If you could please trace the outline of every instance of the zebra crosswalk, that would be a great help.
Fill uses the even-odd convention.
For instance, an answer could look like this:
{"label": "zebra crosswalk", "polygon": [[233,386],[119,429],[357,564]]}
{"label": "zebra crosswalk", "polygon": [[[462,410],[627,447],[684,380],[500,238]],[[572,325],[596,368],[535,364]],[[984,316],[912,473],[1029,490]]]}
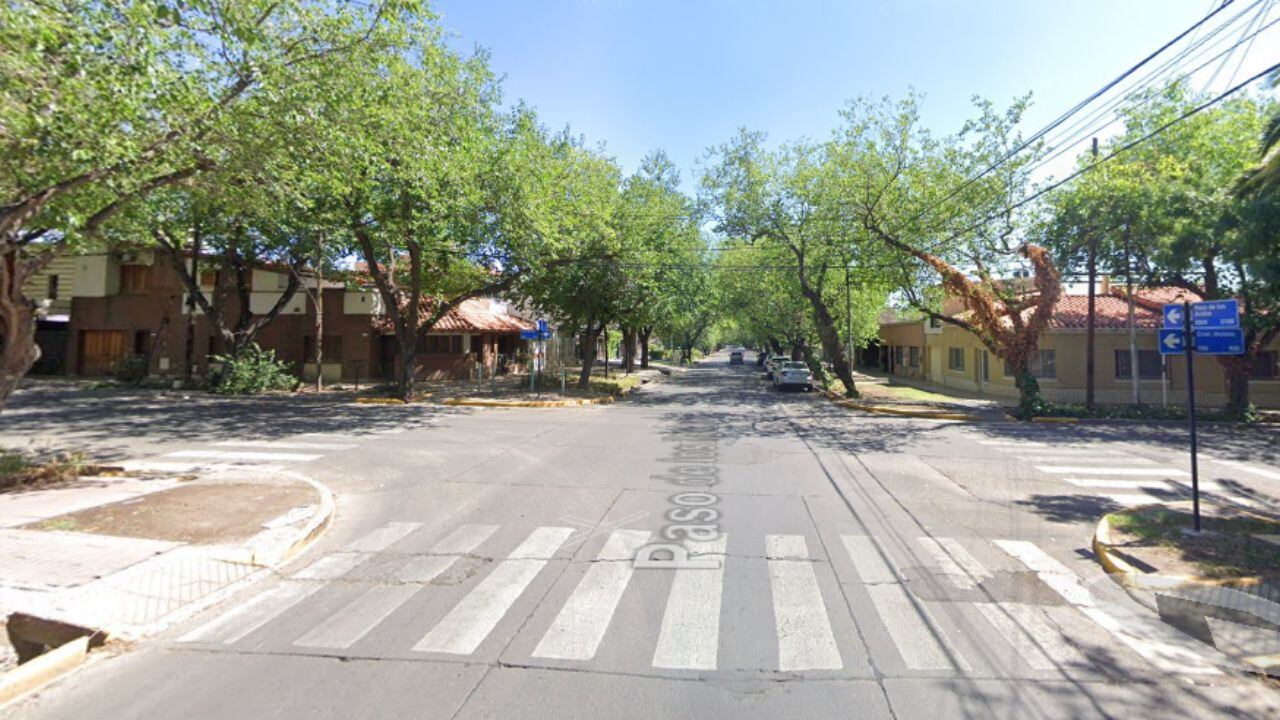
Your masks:
{"label": "zebra crosswalk", "polygon": [[120,464],[126,472],[166,474],[203,473],[210,474],[234,473],[249,468],[260,473],[280,471],[290,464],[306,463],[321,459],[329,454],[355,448],[355,443],[331,442],[332,438],[320,435],[302,435],[273,440],[228,440],[212,443],[210,447],[174,451],[150,458],[126,461]]}
{"label": "zebra crosswalk", "polygon": [[[377,528],[296,571],[276,585],[179,636],[175,642],[226,647],[241,644],[299,652],[474,659],[501,656],[514,662],[572,667],[606,663],[630,672],[673,673],[752,669],[766,673],[850,673],[878,653],[883,664],[911,674],[944,675],[992,671],[991,654],[1028,676],[1104,670],[1092,666],[1079,631],[1086,624],[1130,651],[1131,660],[1171,672],[1205,673],[1213,669],[1187,643],[1161,639],[1161,630],[1098,601],[1083,579],[1032,542],[921,536],[908,549],[931,570],[929,581],[966,591],[962,602],[920,589],[901,547],[888,548],[876,537],[845,532],[823,540],[797,533],[764,535],[765,556],[732,550],[760,542],[760,537],[725,534],[710,542],[688,543],[690,554],[720,559],[715,568],[636,569],[632,558],[654,536],[647,530],[621,527],[583,543],[570,542],[581,529],[547,525],[502,533],[497,525],[461,524],[439,538],[418,536],[432,531],[417,522],[393,522]],[[1059,600],[1046,605],[1002,591],[994,580],[1011,569],[1043,584]],[[749,658],[733,655],[761,644],[740,641],[740,633],[769,638],[766,649]],[[771,614],[771,626],[747,620]],[[749,596],[733,595],[745,587],[761,588]],[[425,552],[397,552],[397,547],[430,548]],[[742,580],[759,576],[756,586]]]}

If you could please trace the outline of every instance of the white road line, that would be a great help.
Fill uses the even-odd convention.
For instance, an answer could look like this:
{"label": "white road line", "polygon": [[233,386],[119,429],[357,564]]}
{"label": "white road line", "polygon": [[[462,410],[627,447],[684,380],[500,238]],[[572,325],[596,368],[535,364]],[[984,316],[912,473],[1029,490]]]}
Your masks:
{"label": "white road line", "polygon": [[1186,476],[1187,472],[1176,468],[1162,467],[1149,468],[1088,466],[1048,466],[1036,465],[1036,469],[1042,472],[1056,474],[1106,475],[1129,476],[1158,476],[1163,477]]}
{"label": "white road line", "polygon": [[235,447],[258,448],[288,450],[311,450],[334,451],[355,449],[358,445],[350,444],[293,442],[287,441],[233,440],[214,443],[216,447]]}
{"label": "white road line", "polygon": [[841,535],[841,539],[854,565],[879,616],[907,667],[920,670],[971,669],[965,659],[953,652],[954,662],[950,658],[941,638],[934,630],[937,626],[921,603],[918,608],[868,536]]}
{"label": "white road line", "polygon": [[769,559],[768,564],[779,650],[778,669],[783,672],[816,669],[841,669],[843,664],[832,630],[813,564],[807,561],[808,552],[803,535],[767,536],[770,557],[802,558],[789,560]]}
{"label": "white road line", "polygon": [[413,522],[392,522],[370,532],[347,545],[344,550],[354,552],[381,552],[420,527],[423,523]]}
{"label": "white road line", "polygon": [[179,638],[177,642],[220,642],[224,644],[234,643],[270,622],[321,589],[323,585],[316,583],[290,581],[286,580],[267,591],[260,593],[243,604],[223,614]]}
{"label": "white road line", "polygon": [[[717,664],[719,629],[724,569],[722,565],[714,569],[676,569],[652,663],[655,668],[714,670]],[[717,554],[723,556],[727,548],[727,535],[723,534],[715,541],[698,544],[697,554]],[[689,543],[691,550],[695,544]]]}
{"label": "white road line", "polygon": [[1024,631],[1020,624],[1010,617],[1003,604],[983,603],[973,603],[996,631],[1007,640],[1021,658],[1032,668],[1042,670],[1050,670],[1056,667],[1054,662],[1043,652],[1034,638]]}
{"label": "white road line", "polygon": [[1240,470],[1273,480],[1280,480],[1280,472],[1267,469],[1257,468],[1238,461],[1215,458],[1211,461],[1221,464]]}
{"label": "white road line", "polygon": [[1168,480],[1115,480],[1080,478],[1062,478],[1065,482],[1082,487],[1108,489],[1159,489],[1172,490],[1176,486],[1171,486]]}
{"label": "white road line", "polygon": [[841,535],[841,539],[851,559],[860,578],[865,584],[882,583],[897,583],[898,579],[884,560],[875,545],[869,537],[857,535]]}
{"label": "white road line", "polygon": [[345,649],[352,646],[405,602],[421,588],[417,585],[374,586],[336,612],[293,643],[297,647]]}
{"label": "white road line", "polygon": [[1154,665],[1163,671],[1199,674],[1221,674],[1219,670],[1193,650],[1153,638],[1167,636],[1170,631],[1158,621],[1142,618],[1118,606],[1111,608],[1114,612],[1123,613],[1125,622],[1098,607],[1094,598],[1075,573],[1034,544],[1026,541],[996,540],[995,544],[1035,572],[1042,581],[1093,621]]}
{"label": "white road line", "polygon": [[498,529],[497,525],[464,524],[460,526],[436,544],[432,549],[432,553],[463,555],[468,554],[490,537]]}
{"label": "white road line", "polygon": [[615,530],[609,537],[594,563],[589,568],[533,652],[532,656],[568,660],[588,660],[593,658],[634,572],[633,558],[635,554],[649,539],[651,532],[638,530]]}
{"label": "white road line", "polygon": [[1044,614],[1044,609],[1040,606],[1019,603],[1001,602],[998,607],[1005,611],[1030,638],[1043,653],[1058,665],[1087,666],[1089,662],[1076,647],[1069,643],[1059,630],[1053,626]]}
{"label": "white road line", "polygon": [[1133,463],[1145,465],[1153,465],[1156,461],[1141,457],[1119,457],[1115,456],[1093,457],[1094,453],[1080,454],[1043,453],[1031,455],[1017,455],[1011,456],[1016,459],[1029,462],[1038,463],[1073,462],[1087,461],[1108,462],[1112,463],[1122,460],[1126,463]]}
{"label": "white road line", "polygon": [[979,444],[994,447],[1006,447],[1010,446],[1021,447],[1043,447],[1048,445],[1048,443],[1039,441],[1015,441],[1007,440],[1003,441],[987,440],[975,440]]}
{"label": "white road line", "polygon": [[577,531],[573,528],[559,527],[539,527],[509,555],[509,559],[551,559],[567,539]]}
{"label": "white road line", "polygon": [[325,555],[291,576],[297,580],[333,580],[342,577],[368,558],[371,554],[354,552],[338,552]]}
{"label": "white road line", "polygon": [[571,528],[539,527],[507,559],[501,562],[413,647],[414,651],[465,655],[475,651],[542,569],[548,564],[547,560],[527,559],[532,556],[550,557],[573,531]]}
{"label": "white road line", "polygon": [[188,450],[169,453],[164,457],[175,458],[192,458],[255,462],[264,461],[291,461],[304,462],[319,459],[323,455],[298,453],[273,452],[233,451],[203,450]]}
{"label": "white road line", "polygon": [[[177,462],[145,460],[123,461],[120,466],[127,472],[166,473],[178,474],[196,472],[215,474],[227,472],[245,472],[245,466],[226,463],[190,461],[186,462]],[[257,473],[268,473],[277,471],[283,467],[274,465],[255,465],[252,470]]]}
{"label": "white road line", "polygon": [[809,559],[807,544],[804,535],[766,535],[766,557],[770,559]]}
{"label": "white road line", "polygon": [[1130,507],[1149,504],[1156,504],[1166,502],[1164,499],[1151,495],[1137,494],[1117,494],[1101,493],[1096,496],[1105,499],[1124,507]]}
{"label": "white road line", "polygon": [[949,578],[953,584],[962,589],[973,589],[983,580],[992,577],[989,572],[953,538],[940,538],[920,537],[916,539],[939,565],[941,573]]}
{"label": "white road line", "polygon": [[398,582],[409,583],[429,583],[442,573],[450,568],[458,560],[458,556],[431,556],[414,556],[399,567],[395,573],[395,578]]}

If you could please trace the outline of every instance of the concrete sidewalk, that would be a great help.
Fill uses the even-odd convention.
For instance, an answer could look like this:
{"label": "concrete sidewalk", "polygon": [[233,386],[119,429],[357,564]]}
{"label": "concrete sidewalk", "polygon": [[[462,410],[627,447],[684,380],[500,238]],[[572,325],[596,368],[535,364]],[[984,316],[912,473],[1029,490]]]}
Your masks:
{"label": "concrete sidewalk", "polygon": [[7,551],[0,556],[0,614],[21,613],[104,631],[114,638],[134,639],[153,634],[218,600],[235,587],[294,554],[327,523],[334,503],[327,489],[300,476],[267,475],[247,467],[243,472],[194,479],[159,475],[82,479],[58,488],[0,493],[0,543]]}

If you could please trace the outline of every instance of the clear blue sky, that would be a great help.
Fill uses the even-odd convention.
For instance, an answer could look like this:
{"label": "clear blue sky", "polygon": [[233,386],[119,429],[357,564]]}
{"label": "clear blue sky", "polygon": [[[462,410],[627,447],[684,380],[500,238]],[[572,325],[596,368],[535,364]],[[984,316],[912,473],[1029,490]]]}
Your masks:
{"label": "clear blue sky", "polygon": [[[802,137],[825,138],[837,122],[837,111],[850,97],[906,94],[911,87],[925,94],[924,121],[938,133],[954,132],[971,112],[970,99],[975,93],[1004,104],[1017,95],[1033,92],[1034,105],[1027,118],[1027,128],[1038,128],[1209,11],[1210,0],[908,0],[875,2],[866,0],[444,0],[434,5],[460,50],[479,45],[491,50],[493,68],[504,77],[505,101],[526,100],[551,127],[570,126],[593,142],[603,142],[629,173],[648,150],[663,147],[685,172],[685,181],[707,147],[729,138],[739,125],[768,132],[772,141]],[[1273,55],[1263,37],[1251,60]]]}

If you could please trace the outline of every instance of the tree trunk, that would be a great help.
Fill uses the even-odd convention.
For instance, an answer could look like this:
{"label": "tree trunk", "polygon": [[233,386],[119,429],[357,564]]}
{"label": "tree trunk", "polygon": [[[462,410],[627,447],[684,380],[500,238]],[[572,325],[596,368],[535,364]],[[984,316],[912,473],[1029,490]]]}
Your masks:
{"label": "tree trunk", "polygon": [[1227,356],[1219,357],[1220,363],[1224,369],[1227,387],[1227,402],[1226,409],[1231,415],[1242,416],[1247,412],[1250,402],[1250,373],[1257,350],[1256,346],[1249,348],[1250,352],[1240,356]]}
{"label": "tree trunk", "polygon": [[21,380],[40,358],[40,348],[35,342],[36,319],[35,305],[22,294],[22,285],[27,277],[47,264],[52,258],[52,253],[46,253],[36,260],[23,261],[15,247],[0,257],[0,410],[4,407]]}
{"label": "tree trunk", "polygon": [[802,282],[801,291],[811,305],[824,354],[832,359],[833,371],[845,387],[845,397],[857,397],[858,393],[852,376],[850,364],[840,340],[834,319],[819,291],[809,286],[807,282]]}
{"label": "tree trunk", "polygon": [[596,357],[596,347],[603,324],[598,328],[592,321],[588,321],[582,337],[582,365],[578,382],[579,389],[586,390],[589,386],[591,374]]}
{"label": "tree trunk", "polygon": [[652,327],[642,327],[638,331],[640,347],[640,367],[643,369],[649,369],[650,349],[649,344],[652,331]]}
{"label": "tree trunk", "polygon": [[623,328],[623,349],[625,372],[629,374],[634,372],[636,368],[636,330],[631,328]]}

